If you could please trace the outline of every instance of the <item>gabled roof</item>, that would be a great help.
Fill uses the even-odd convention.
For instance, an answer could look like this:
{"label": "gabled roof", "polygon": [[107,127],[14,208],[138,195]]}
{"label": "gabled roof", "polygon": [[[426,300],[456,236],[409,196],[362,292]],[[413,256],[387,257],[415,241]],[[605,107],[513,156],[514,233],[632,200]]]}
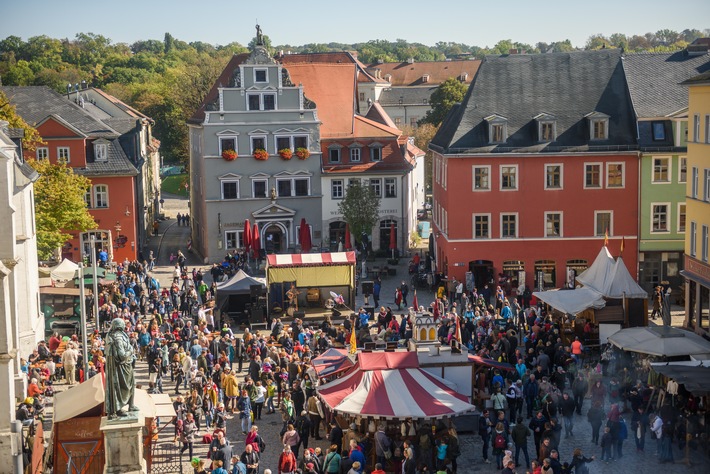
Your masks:
{"label": "gabled roof", "polygon": [[384,80],[376,78],[367,71],[367,67],[357,59],[357,52],[341,51],[339,52],[309,53],[283,55],[278,58],[281,63],[287,67],[292,64],[313,63],[351,63],[356,65],[358,74],[357,78],[359,82],[364,82],[387,83]]}
{"label": "gabled roof", "polygon": [[203,100],[198,108],[187,122],[193,124],[199,124],[203,122],[205,118],[206,105],[216,100],[219,96],[219,88],[227,86],[235,70],[250,57],[250,53],[243,53],[241,54],[234,54]]}
{"label": "gabled roof", "polygon": [[421,105],[428,106],[431,95],[436,90],[438,86],[425,86],[407,87],[402,86],[398,87],[391,87],[382,91],[377,101],[385,106],[412,105]]}
{"label": "gabled roof", "polygon": [[16,107],[17,112],[26,121],[32,125],[40,123],[50,115],[54,114],[90,138],[115,138],[120,134],[103,122],[95,118],[79,106],[46,86],[7,86],[1,88]]}
{"label": "gabled roof", "polygon": [[397,126],[391,118],[378,102],[374,102],[369,109],[365,115],[365,117],[371,120],[382,124],[388,127],[393,129],[397,129]]}
{"label": "gabled roof", "polygon": [[134,176],[138,174],[137,170],[125,153],[120,144],[118,138],[110,141],[108,148],[108,159],[104,161],[95,161],[91,155],[87,154],[87,162],[85,168],[74,168],[75,173],[86,176]]}
{"label": "gabled roof", "polygon": [[[527,55],[487,56],[483,61],[474,80],[461,105],[452,109],[432,142],[432,148],[449,152],[489,153],[494,152],[538,152],[630,149],[636,147],[634,120],[621,61],[621,51],[612,49],[605,50]],[[533,118],[543,111],[556,117],[557,141],[541,144],[537,139],[537,123]],[[508,140],[501,144],[488,144],[488,125],[483,119],[493,114],[507,117]],[[585,116],[593,112],[609,115],[608,139],[589,143],[589,123]]]}
{"label": "gabled roof", "polygon": [[643,53],[626,55],[622,61],[633,105],[638,118],[654,118],[667,117],[688,106],[688,91],[681,83],[686,80],[704,72],[710,71],[710,55],[691,56],[684,51],[679,51],[674,53]]}
{"label": "gabled roof", "polygon": [[691,85],[706,84],[710,82],[710,71],[709,71],[690,78],[686,80],[681,84],[685,85]]}
{"label": "gabled roof", "polygon": [[[321,138],[352,136],[354,129],[354,118],[356,107],[356,66],[351,63],[289,63],[288,70],[294,84],[304,84],[304,94],[315,103],[318,116],[322,123],[321,128]],[[289,58],[294,56],[284,56]]]}
{"label": "gabled roof", "polygon": [[[411,86],[431,84],[437,85],[452,77],[459,78],[464,74],[468,75],[463,82],[467,83],[471,83],[481,63],[481,60],[455,60],[453,61],[407,62],[395,63],[386,63],[372,64],[368,66],[368,70],[376,77],[384,78],[388,73],[391,77],[389,82],[394,86]],[[428,82],[423,82],[423,75],[428,75]],[[377,69],[380,73],[374,73]]]}

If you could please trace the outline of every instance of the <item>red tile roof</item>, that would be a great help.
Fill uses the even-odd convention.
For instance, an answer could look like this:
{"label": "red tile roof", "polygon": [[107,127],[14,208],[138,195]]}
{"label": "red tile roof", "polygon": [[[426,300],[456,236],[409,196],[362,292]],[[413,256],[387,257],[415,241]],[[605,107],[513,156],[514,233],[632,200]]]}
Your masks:
{"label": "red tile roof", "polygon": [[[368,66],[368,71],[376,77],[384,79],[387,74],[392,75],[389,82],[394,86],[410,86],[428,84],[439,84],[452,77],[459,78],[466,72],[467,76],[464,82],[468,84],[472,81],[480,65],[481,60],[460,60],[456,61],[445,61],[388,63],[372,64]],[[423,81],[424,74],[429,76],[427,83]]]}
{"label": "red tile roof", "polygon": [[397,129],[396,125],[383,108],[378,102],[374,102],[369,109],[365,115],[369,119],[383,124],[393,129]]}
{"label": "red tile roof", "polygon": [[339,52],[313,53],[297,54],[289,54],[283,55],[277,59],[287,68],[290,64],[309,63],[351,63],[356,65],[358,70],[358,82],[374,82],[387,83],[382,79],[377,79],[367,71],[367,66],[357,59],[357,52],[343,51]]}

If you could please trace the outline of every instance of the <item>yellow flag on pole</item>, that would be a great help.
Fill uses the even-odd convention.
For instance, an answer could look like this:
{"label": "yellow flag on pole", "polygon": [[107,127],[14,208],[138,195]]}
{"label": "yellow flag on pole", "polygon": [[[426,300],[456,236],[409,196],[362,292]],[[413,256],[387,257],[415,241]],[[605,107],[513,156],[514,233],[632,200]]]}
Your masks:
{"label": "yellow flag on pole", "polygon": [[625,243],[624,236],[622,236],[622,238],[620,246],[620,256],[623,252],[625,247]]}
{"label": "yellow flag on pole", "polygon": [[357,351],[357,342],[356,338],[355,329],[353,328],[351,329],[350,340],[350,354],[355,354]]}
{"label": "yellow flag on pole", "polygon": [[608,246],[609,239],[609,235],[608,228],[605,230],[604,245],[604,246]]}

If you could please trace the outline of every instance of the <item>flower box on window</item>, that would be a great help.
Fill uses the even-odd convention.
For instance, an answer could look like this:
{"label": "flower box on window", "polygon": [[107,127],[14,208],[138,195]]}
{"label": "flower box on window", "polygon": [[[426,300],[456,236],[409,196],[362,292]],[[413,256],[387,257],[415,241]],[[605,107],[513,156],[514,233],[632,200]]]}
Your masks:
{"label": "flower box on window", "polygon": [[223,159],[227,161],[232,161],[236,159],[237,157],[237,152],[234,150],[230,149],[222,151],[222,155]]}
{"label": "flower box on window", "polygon": [[310,155],[310,151],[306,148],[302,147],[298,147],[300,148],[297,148],[295,153],[298,158],[302,160],[303,160],[307,159]]}
{"label": "flower box on window", "polygon": [[285,160],[289,160],[292,158],[293,154],[292,150],[288,148],[285,148],[278,150],[278,152],[281,158]]}
{"label": "flower box on window", "polygon": [[254,150],[253,155],[255,159],[263,161],[268,160],[269,156],[268,152],[264,149],[259,148]]}

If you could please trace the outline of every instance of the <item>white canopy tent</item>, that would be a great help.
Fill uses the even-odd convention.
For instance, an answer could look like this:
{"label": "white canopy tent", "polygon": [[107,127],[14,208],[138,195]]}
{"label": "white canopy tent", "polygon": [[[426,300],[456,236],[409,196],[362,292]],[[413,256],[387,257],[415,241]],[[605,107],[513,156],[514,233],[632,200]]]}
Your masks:
{"label": "white canopy tent", "polygon": [[600,309],[604,308],[606,304],[604,299],[597,291],[587,288],[581,288],[574,290],[557,290],[538,292],[533,293],[536,297],[557,310],[567,314],[576,315],[590,308],[596,309]]}
{"label": "white canopy tent", "polygon": [[76,272],[79,267],[77,264],[67,259],[63,259],[59,264],[54,267],[50,268],[50,275],[53,280],[58,281],[67,281],[71,280],[76,276]]}
{"label": "white canopy tent", "polygon": [[608,341],[617,347],[625,351],[636,352],[662,357],[696,356],[696,358],[710,358],[710,342],[692,332],[668,326],[654,326],[652,327],[635,327],[622,329],[608,337]]}

